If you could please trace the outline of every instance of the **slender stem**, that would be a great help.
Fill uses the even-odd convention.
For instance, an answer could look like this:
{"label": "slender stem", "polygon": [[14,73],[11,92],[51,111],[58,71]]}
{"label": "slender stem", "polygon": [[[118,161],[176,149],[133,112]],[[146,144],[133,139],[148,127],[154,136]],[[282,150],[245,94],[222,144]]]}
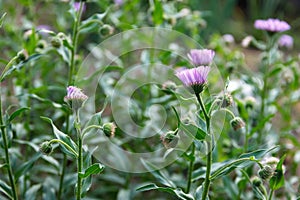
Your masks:
{"label": "slender stem", "polygon": [[206,174],[205,178],[204,187],[202,195],[202,200],[204,200],[207,198],[209,190],[211,180],[210,177],[212,162],[212,136],[210,133],[210,118],[208,115],[206,110],[202,99],[200,94],[196,94],[197,99],[199,103],[204,114],[204,115],[206,122],[207,134],[209,138],[208,137],[207,144],[207,151],[206,170]]}
{"label": "slender stem", "polygon": [[274,191],[275,190],[271,189],[269,195],[268,200],[272,200],[273,195]]}
{"label": "slender stem", "polygon": [[65,172],[67,161],[67,157],[65,153],[63,153],[62,169],[60,175],[60,180],[58,194],[57,196],[58,200],[61,200],[62,193],[63,191],[63,187]]}
{"label": "slender stem", "polygon": [[81,195],[82,179],[79,174],[82,172],[83,165],[82,148],[82,138],[80,124],[79,111],[76,112],[75,126],[77,133],[78,152],[77,165],[77,174],[78,172],[77,181],[77,200],[79,200],[81,199]]}
{"label": "slender stem", "polygon": [[196,144],[192,143],[192,149],[191,153],[192,157],[190,160],[188,175],[188,179],[186,193],[189,193],[191,185],[192,176],[193,168],[194,170],[194,166],[195,156],[194,158],[195,150],[195,145]]}
{"label": "slender stem", "polygon": [[78,37],[79,33],[78,28],[80,21],[83,9],[83,3],[84,2],[80,1],[80,7],[78,12],[77,13],[74,24],[73,28],[72,41],[73,47],[71,51],[71,59],[70,64],[69,75],[68,84],[70,85],[74,83],[75,65],[75,58],[77,47]]}
{"label": "slender stem", "polygon": [[3,122],[2,110],[1,87],[0,85],[0,122],[2,137],[4,150],[5,152],[5,158],[7,166],[9,179],[11,185],[12,195],[14,200],[17,200],[18,198],[16,190],[16,187],[15,182],[11,165],[9,155],[8,146],[7,137],[6,128]]}

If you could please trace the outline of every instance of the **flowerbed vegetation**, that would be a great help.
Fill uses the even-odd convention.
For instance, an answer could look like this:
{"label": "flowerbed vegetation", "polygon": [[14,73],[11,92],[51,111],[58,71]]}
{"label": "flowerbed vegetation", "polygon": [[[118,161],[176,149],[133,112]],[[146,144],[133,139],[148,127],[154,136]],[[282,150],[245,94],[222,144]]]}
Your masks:
{"label": "flowerbed vegetation", "polygon": [[[0,14],[1,52],[0,95],[0,199],[143,199],[269,199],[299,199],[300,155],[300,136],[299,117],[300,81],[299,56],[293,51],[294,39],[289,33],[294,27],[287,19],[257,18],[251,23],[252,35],[248,34],[239,44],[233,35],[206,32],[208,12],[195,9],[196,5],[204,5],[202,1],[127,1],[123,0],[107,1],[68,1],[38,2],[20,0],[16,6],[11,2],[0,2],[3,6]],[[250,50],[255,50],[255,61],[246,63]],[[235,1],[222,1],[228,10],[232,9]]]}

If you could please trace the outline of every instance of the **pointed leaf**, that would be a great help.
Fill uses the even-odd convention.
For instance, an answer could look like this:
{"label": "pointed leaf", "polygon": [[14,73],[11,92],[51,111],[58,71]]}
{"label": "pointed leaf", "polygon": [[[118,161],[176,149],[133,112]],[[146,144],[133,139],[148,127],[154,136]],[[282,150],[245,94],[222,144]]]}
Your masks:
{"label": "pointed leaf", "polygon": [[41,185],[39,184],[35,185],[34,185],[26,191],[25,196],[25,200],[33,200],[37,199],[37,194],[39,190],[41,187]]}
{"label": "pointed leaf", "polygon": [[11,187],[5,183],[5,182],[0,179],[0,192],[1,192],[11,199],[13,199],[11,192]]}
{"label": "pointed leaf", "polygon": [[136,190],[138,191],[142,191],[157,190],[170,193],[176,196],[180,199],[185,200],[194,200],[194,198],[189,194],[184,193],[180,188],[161,187],[158,186],[153,183],[146,185],[141,187]]}
{"label": "pointed leaf", "polygon": [[6,15],[6,13],[5,13],[1,16],[0,21],[0,29],[2,27],[4,19]]}
{"label": "pointed leaf", "polygon": [[[76,152],[78,152],[78,148],[76,144],[69,136],[62,132],[56,127],[51,119],[46,117],[40,117],[51,124],[53,129],[54,134],[56,137],[56,138],[61,140],[67,144],[68,145]],[[74,153],[65,147],[64,145],[60,145],[60,148],[61,146],[63,152],[75,158],[78,156],[74,154]]]}
{"label": "pointed leaf", "polygon": [[9,117],[8,122],[10,123],[11,122],[18,116],[22,113],[27,110],[30,110],[30,107],[23,107],[13,112]]}
{"label": "pointed leaf", "polygon": [[97,174],[101,173],[104,169],[104,165],[103,165],[99,163],[96,163],[92,165],[86,169],[84,173],[79,173],[79,176],[82,178],[86,178],[91,175],[93,174]]}
{"label": "pointed leaf", "polygon": [[42,155],[39,151],[38,153],[37,153],[33,156],[28,161],[24,163],[20,166],[17,169],[15,173],[15,180],[17,181],[20,177],[24,175],[32,168],[34,164]]}
{"label": "pointed leaf", "polygon": [[273,176],[272,177],[269,182],[270,186],[271,189],[276,190],[282,187],[283,185],[284,187],[284,174],[282,166],[286,156],[285,154],[283,157],[282,156],[276,167],[276,169]]}

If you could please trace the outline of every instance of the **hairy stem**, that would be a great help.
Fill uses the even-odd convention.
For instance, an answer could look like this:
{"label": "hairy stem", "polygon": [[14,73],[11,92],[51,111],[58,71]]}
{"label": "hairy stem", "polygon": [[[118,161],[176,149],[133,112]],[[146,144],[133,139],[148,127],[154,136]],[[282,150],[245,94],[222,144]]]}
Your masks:
{"label": "hairy stem", "polygon": [[204,200],[207,198],[209,190],[211,180],[210,177],[212,162],[212,136],[210,133],[210,117],[209,117],[205,108],[205,106],[201,97],[200,94],[196,94],[197,99],[203,112],[205,118],[206,124],[207,133],[208,137],[207,142],[207,150],[206,169],[206,173],[204,185],[202,196],[202,200]]}
{"label": "hairy stem", "polygon": [[194,166],[195,156],[194,158],[195,150],[195,145],[196,144],[192,143],[192,149],[191,153],[192,157],[190,161],[188,175],[188,179],[186,193],[189,193],[191,185],[192,176],[193,168],[194,170]]}

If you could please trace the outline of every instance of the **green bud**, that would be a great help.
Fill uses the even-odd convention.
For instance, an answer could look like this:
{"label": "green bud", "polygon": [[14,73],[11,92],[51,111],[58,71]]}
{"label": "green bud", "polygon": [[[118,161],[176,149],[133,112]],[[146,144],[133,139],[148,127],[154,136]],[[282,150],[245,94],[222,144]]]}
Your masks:
{"label": "green bud", "polygon": [[240,117],[236,117],[230,121],[231,125],[236,132],[237,130],[242,128],[245,127],[245,123]]}
{"label": "green bud", "polygon": [[166,94],[172,94],[173,90],[174,92],[177,86],[174,82],[170,81],[166,81],[164,84],[163,82],[162,89]]}
{"label": "green bud", "polygon": [[252,178],[252,182],[253,186],[258,187],[260,187],[262,184],[262,180],[258,177],[256,176]]}
{"label": "green bud", "polygon": [[99,33],[102,37],[106,37],[113,34],[114,30],[115,29],[111,26],[107,24],[105,24],[99,29]]}
{"label": "green bud", "polygon": [[249,96],[244,99],[245,107],[251,109],[253,108],[256,103],[256,99],[254,97],[250,96]]}
{"label": "green bud", "polygon": [[105,123],[102,128],[103,128],[103,130],[104,134],[108,137],[114,137],[115,133],[116,127],[115,123],[109,122],[111,123]]}
{"label": "green bud", "polygon": [[24,61],[28,58],[28,54],[26,50],[22,49],[24,50],[19,51],[17,54],[17,61],[19,62]]}
{"label": "green bud", "polygon": [[45,49],[47,46],[47,42],[44,40],[39,40],[37,44],[37,48],[41,49]]}
{"label": "green bud", "polygon": [[264,166],[262,169],[261,168],[258,172],[259,177],[263,180],[267,180],[272,177],[272,176],[274,172],[272,168],[273,167],[271,167],[268,165]]}
{"label": "green bud", "polygon": [[174,148],[178,144],[179,138],[176,134],[178,132],[170,131],[162,135],[161,136],[160,138],[162,142],[166,149]]}
{"label": "green bud", "polygon": [[233,98],[230,93],[225,93],[223,98],[222,99],[222,107],[228,107],[232,105],[233,105]]}
{"label": "green bud", "polygon": [[42,143],[40,147],[40,151],[44,154],[49,155],[51,153],[53,149],[51,143],[48,141],[46,141]]}
{"label": "green bud", "polygon": [[57,37],[53,37],[51,40],[51,45],[56,48],[59,48],[61,45],[61,39]]}

